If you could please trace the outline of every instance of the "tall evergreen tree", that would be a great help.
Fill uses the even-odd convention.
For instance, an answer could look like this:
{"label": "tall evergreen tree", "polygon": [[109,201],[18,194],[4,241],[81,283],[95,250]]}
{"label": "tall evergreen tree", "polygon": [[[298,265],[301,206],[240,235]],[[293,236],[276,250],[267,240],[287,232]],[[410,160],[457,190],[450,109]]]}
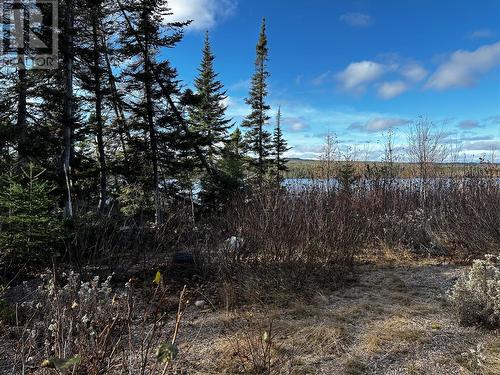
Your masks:
{"label": "tall evergreen tree", "polygon": [[259,38],[256,48],[255,72],[252,78],[250,93],[245,102],[251,106],[251,112],[243,121],[242,126],[248,129],[246,136],[249,151],[254,154],[255,158],[251,161],[251,165],[260,184],[263,179],[268,167],[268,159],[271,149],[271,134],[263,128],[267,125],[270,118],[267,113],[270,109],[265,100],[268,94],[266,79],[270,76],[267,70],[268,52],[268,45],[266,33],[266,26],[265,19],[263,19]]}
{"label": "tall evergreen tree", "polygon": [[[124,101],[118,90],[118,80],[113,70],[113,66],[121,63],[118,56],[119,46],[109,42],[114,32],[118,32],[119,27],[113,23],[107,24],[105,26],[102,22],[101,29],[103,32],[101,36],[102,56],[103,54],[105,74],[107,78],[106,85],[109,96],[110,105],[112,108],[114,117],[110,125],[111,140],[118,139],[113,148],[115,149],[114,158],[110,160],[110,168],[115,173],[119,174],[126,182],[131,182],[133,175],[131,172],[131,164],[129,150],[131,135],[124,108]],[[106,11],[113,10],[109,3]],[[111,19],[117,16],[112,14]]]}
{"label": "tall evergreen tree", "polygon": [[171,94],[178,92],[178,85],[176,79],[176,71],[170,65],[168,60],[158,61],[159,50],[163,48],[171,48],[181,41],[183,34],[183,28],[191,22],[164,23],[164,18],[171,14],[166,0],[147,0],[135,1],[131,0],[123,5],[119,3],[126,22],[121,33],[122,55],[131,61],[127,67],[123,70],[122,75],[128,82],[126,87],[129,93],[142,91],[142,95],[131,100],[129,107],[135,117],[134,121],[138,130],[143,132],[145,142],[140,146],[145,152],[146,160],[150,162],[152,178],[145,179],[152,181],[154,198],[155,218],[155,223],[161,223],[160,174],[160,155],[159,139],[160,125],[178,126],[172,115],[162,109],[169,107],[168,103],[161,103],[164,88]]}
{"label": "tall evergreen tree", "polygon": [[283,172],[289,171],[287,165],[288,161],[283,155],[289,150],[290,150],[284,137],[281,128],[281,106],[278,109],[276,120],[276,125],[272,140],[273,150],[272,152],[273,156],[273,173],[276,180],[277,187],[280,185],[283,177]]}
{"label": "tall evergreen tree", "polygon": [[226,175],[230,176],[233,180],[238,181],[240,185],[243,183],[244,175],[244,157],[245,147],[243,137],[241,132],[239,128],[236,128],[231,134],[229,140],[226,144],[223,151],[223,156],[220,163],[220,168]]}
{"label": "tall evergreen tree", "polygon": [[103,27],[103,12],[106,7],[104,0],[79,0],[79,8],[75,23],[82,31],[75,36],[75,50],[80,62],[75,68],[75,76],[77,83],[85,93],[83,99],[89,103],[91,114],[88,118],[89,126],[82,132],[86,135],[93,138],[84,140],[91,150],[91,161],[96,160],[98,175],[98,210],[102,211],[105,207],[108,194],[108,178],[107,157],[105,147],[105,125],[106,120],[104,115],[105,109],[105,97],[110,95],[104,84],[105,80],[104,47],[102,43],[102,35],[106,32]]}
{"label": "tall evergreen tree", "polygon": [[225,144],[219,161],[218,159],[218,174],[215,176],[207,175],[202,178],[201,182],[202,186],[201,199],[205,207],[214,210],[219,210],[236,194],[242,190],[244,186],[244,159],[245,147],[243,137],[239,127],[230,136],[229,140]]}
{"label": "tall evergreen tree", "polygon": [[[13,145],[16,151],[14,156],[24,164],[29,156],[29,152],[28,117],[27,118],[29,96],[28,89],[30,85],[30,68],[25,64],[26,58],[30,56],[32,52],[29,47],[29,32],[27,27],[18,28],[17,26],[13,28],[10,24],[13,20],[16,25],[27,25],[29,21],[29,13],[36,9],[36,5],[28,2],[19,2],[12,0],[7,0],[2,2],[3,10],[5,15],[12,13],[13,19],[6,17],[0,19],[0,36],[5,42],[11,38],[10,47],[14,47],[15,55],[17,60],[16,64],[11,66],[5,65],[1,65],[0,79],[2,82],[2,88],[0,92],[0,122],[8,123],[14,127],[12,129],[15,136]],[[13,32],[11,36],[8,35],[11,30]]]}
{"label": "tall evergreen tree", "polygon": [[212,53],[208,30],[205,35],[205,41],[199,75],[194,82],[196,93],[198,96],[196,104],[190,107],[189,112],[189,118],[195,134],[197,134],[201,149],[205,152],[209,160],[213,163],[216,158],[220,156],[223,145],[227,140],[228,132],[231,120],[226,118],[225,113],[227,106],[222,103],[227,97],[222,84],[217,78],[218,76],[214,69],[214,54]]}
{"label": "tall evergreen tree", "polygon": [[[2,2],[5,14],[12,14],[13,18],[7,17],[0,19],[0,37],[6,41],[11,38],[9,45],[14,48],[16,59],[16,65],[2,65],[0,75],[0,122],[11,127],[10,134],[14,137],[9,140],[12,145],[12,156],[24,165],[34,156],[30,147],[33,122],[28,115],[33,99],[30,90],[34,83],[32,79],[32,64],[25,64],[34,53],[29,44],[30,37],[28,25],[30,13],[38,10],[40,4],[31,2],[20,2],[16,0],[7,0]],[[11,22],[25,27],[12,27]]]}
{"label": "tall evergreen tree", "polygon": [[2,157],[1,162],[14,161],[19,159],[18,154],[16,151],[19,147],[19,128],[17,125],[17,112],[15,109],[17,105],[19,93],[17,89],[19,77],[15,70],[11,70],[5,69],[4,71],[0,71],[0,135],[1,139],[0,144],[0,156]]}

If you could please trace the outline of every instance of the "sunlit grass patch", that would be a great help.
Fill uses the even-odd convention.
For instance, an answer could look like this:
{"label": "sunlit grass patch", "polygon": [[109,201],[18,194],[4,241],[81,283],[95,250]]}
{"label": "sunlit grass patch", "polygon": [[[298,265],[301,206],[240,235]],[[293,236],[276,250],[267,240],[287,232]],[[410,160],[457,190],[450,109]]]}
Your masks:
{"label": "sunlit grass patch", "polygon": [[323,322],[316,325],[309,325],[308,327],[300,328],[300,323],[295,333],[289,338],[288,342],[294,346],[299,353],[306,354],[323,356],[332,355],[339,355],[346,351],[348,336],[346,329],[342,326],[331,322]]}
{"label": "sunlit grass patch", "polygon": [[394,353],[403,352],[407,350],[412,346],[418,345],[424,342],[428,336],[425,330],[419,327],[409,319],[401,317],[393,317],[383,321],[376,321],[369,325],[366,333],[361,337],[360,347],[368,352],[377,354],[382,353]]}

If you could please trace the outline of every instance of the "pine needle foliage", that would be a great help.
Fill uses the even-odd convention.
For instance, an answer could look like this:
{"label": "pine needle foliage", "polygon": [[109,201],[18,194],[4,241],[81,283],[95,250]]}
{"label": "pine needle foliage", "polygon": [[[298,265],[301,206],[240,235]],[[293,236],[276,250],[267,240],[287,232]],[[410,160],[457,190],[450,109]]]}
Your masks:
{"label": "pine needle foliage", "polygon": [[202,60],[199,70],[199,74],[194,83],[198,100],[196,105],[190,107],[189,112],[190,121],[192,125],[194,132],[198,135],[201,149],[205,151],[208,158],[212,163],[219,156],[228,137],[228,130],[231,126],[231,120],[226,118],[225,114],[227,107],[224,103],[227,97],[223,84],[217,79],[218,75],[215,71],[214,66],[214,61],[215,57],[212,51],[208,32],[206,32]]}
{"label": "pine needle foliage", "polygon": [[280,186],[284,174],[288,169],[287,165],[288,161],[284,155],[284,154],[291,149],[289,148],[286,139],[284,138],[281,126],[281,121],[282,117],[281,112],[281,108],[279,108],[277,114],[276,121],[276,125],[273,136],[272,141],[273,151],[272,149],[273,161],[273,166],[272,173],[275,180],[277,186]]}
{"label": "pine needle foliage", "polygon": [[0,176],[0,267],[9,266],[15,268],[26,264],[29,266],[48,261],[61,243],[63,236],[63,225],[59,211],[55,209],[56,203],[51,196],[53,188],[48,182],[43,179],[44,170],[37,169],[32,163],[18,173],[10,172]]}
{"label": "pine needle foliage", "polygon": [[242,126],[247,129],[246,136],[246,140],[249,152],[253,154],[254,158],[250,159],[250,166],[253,171],[258,182],[262,182],[269,167],[269,157],[271,153],[272,146],[271,141],[272,136],[265,128],[271,118],[268,114],[270,107],[266,102],[266,98],[268,94],[267,82],[266,81],[270,75],[267,69],[268,55],[268,42],[266,34],[266,26],[265,19],[263,19],[259,39],[256,48],[255,73],[252,78],[250,92],[246,102],[251,108],[251,112],[243,121]]}

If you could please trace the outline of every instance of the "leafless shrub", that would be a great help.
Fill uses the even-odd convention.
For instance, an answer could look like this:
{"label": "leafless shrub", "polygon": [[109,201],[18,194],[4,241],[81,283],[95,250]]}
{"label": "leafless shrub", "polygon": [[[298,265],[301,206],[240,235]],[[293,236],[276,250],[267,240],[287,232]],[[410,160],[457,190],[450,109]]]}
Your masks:
{"label": "leafless shrub", "polygon": [[238,374],[272,375],[287,374],[293,373],[293,352],[285,349],[279,340],[273,329],[273,324],[271,320],[267,326],[257,325],[248,322],[237,327],[238,334],[234,337],[229,338],[232,353],[231,357],[236,359],[229,365],[231,373]]}
{"label": "leafless shrub", "polygon": [[140,374],[151,373],[166,374],[175,368],[178,350],[176,341],[183,312],[189,302],[185,299],[185,287],[180,297],[171,340],[166,334],[169,330],[167,326],[173,313],[169,307],[168,295],[160,273],[155,278],[153,291],[145,296],[137,296],[131,281],[120,290],[112,290],[110,276],[102,283],[97,276],[88,282],[83,282],[78,274],[71,272],[60,280],[53,275],[47,277],[44,283],[39,289],[34,300],[24,307],[27,318],[22,326],[17,327],[19,334],[13,373],[39,374],[52,373],[50,369],[61,371],[68,369],[74,373],[89,374],[116,374],[129,373]]}
{"label": "leafless shrub", "polygon": [[163,224],[157,225],[118,215],[109,217],[86,213],[78,217],[72,236],[66,240],[66,260],[73,265],[80,265],[91,264],[97,266],[112,266],[113,270],[119,271],[119,267],[126,268],[145,260],[149,256],[153,254],[156,256],[172,254],[172,249],[189,246],[193,237],[192,219],[186,207],[176,207],[167,213],[163,213]]}
{"label": "leafless shrub", "polygon": [[365,220],[356,204],[349,196],[337,191],[328,193],[320,189],[308,190],[285,191],[263,190],[235,202],[225,221],[228,233],[233,233],[243,239],[242,246],[236,251],[221,254],[229,265],[247,264],[260,265],[272,268],[276,266],[296,266],[297,272],[326,269],[348,270],[352,263],[355,252],[364,239],[363,229]]}

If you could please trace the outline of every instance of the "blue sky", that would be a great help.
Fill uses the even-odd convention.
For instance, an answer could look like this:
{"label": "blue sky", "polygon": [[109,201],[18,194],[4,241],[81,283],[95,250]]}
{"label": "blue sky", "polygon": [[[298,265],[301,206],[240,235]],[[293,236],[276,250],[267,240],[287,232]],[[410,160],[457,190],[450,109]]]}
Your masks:
{"label": "blue sky", "polygon": [[404,145],[411,122],[419,116],[428,117],[436,124],[436,128],[448,134],[448,141],[459,142],[463,153],[472,161],[497,149],[497,162],[500,155],[500,0],[456,0],[452,1],[420,0],[266,0],[170,0],[169,4],[175,14],[171,19],[194,19],[193,23],[179,47],[164,52],[178,70],[185,85],[191,87],[199,65],[204,31],[209,29],[216,58],[216,68],[228,92],[229,114],[237,124],[249,110],[244,103],[253,69],[256,43],[262,17],[266,17],[270,52],[269,104],[273,107],[271,116],[281,104],[286,137],[293,148],[288,155],[294,157],[315,158],[319,155],[324,135],[329,131],[337,134],[342,146],[358,148],[358,158],[380,159],[384,134],[390,128],[394,129],[397,143]]}

